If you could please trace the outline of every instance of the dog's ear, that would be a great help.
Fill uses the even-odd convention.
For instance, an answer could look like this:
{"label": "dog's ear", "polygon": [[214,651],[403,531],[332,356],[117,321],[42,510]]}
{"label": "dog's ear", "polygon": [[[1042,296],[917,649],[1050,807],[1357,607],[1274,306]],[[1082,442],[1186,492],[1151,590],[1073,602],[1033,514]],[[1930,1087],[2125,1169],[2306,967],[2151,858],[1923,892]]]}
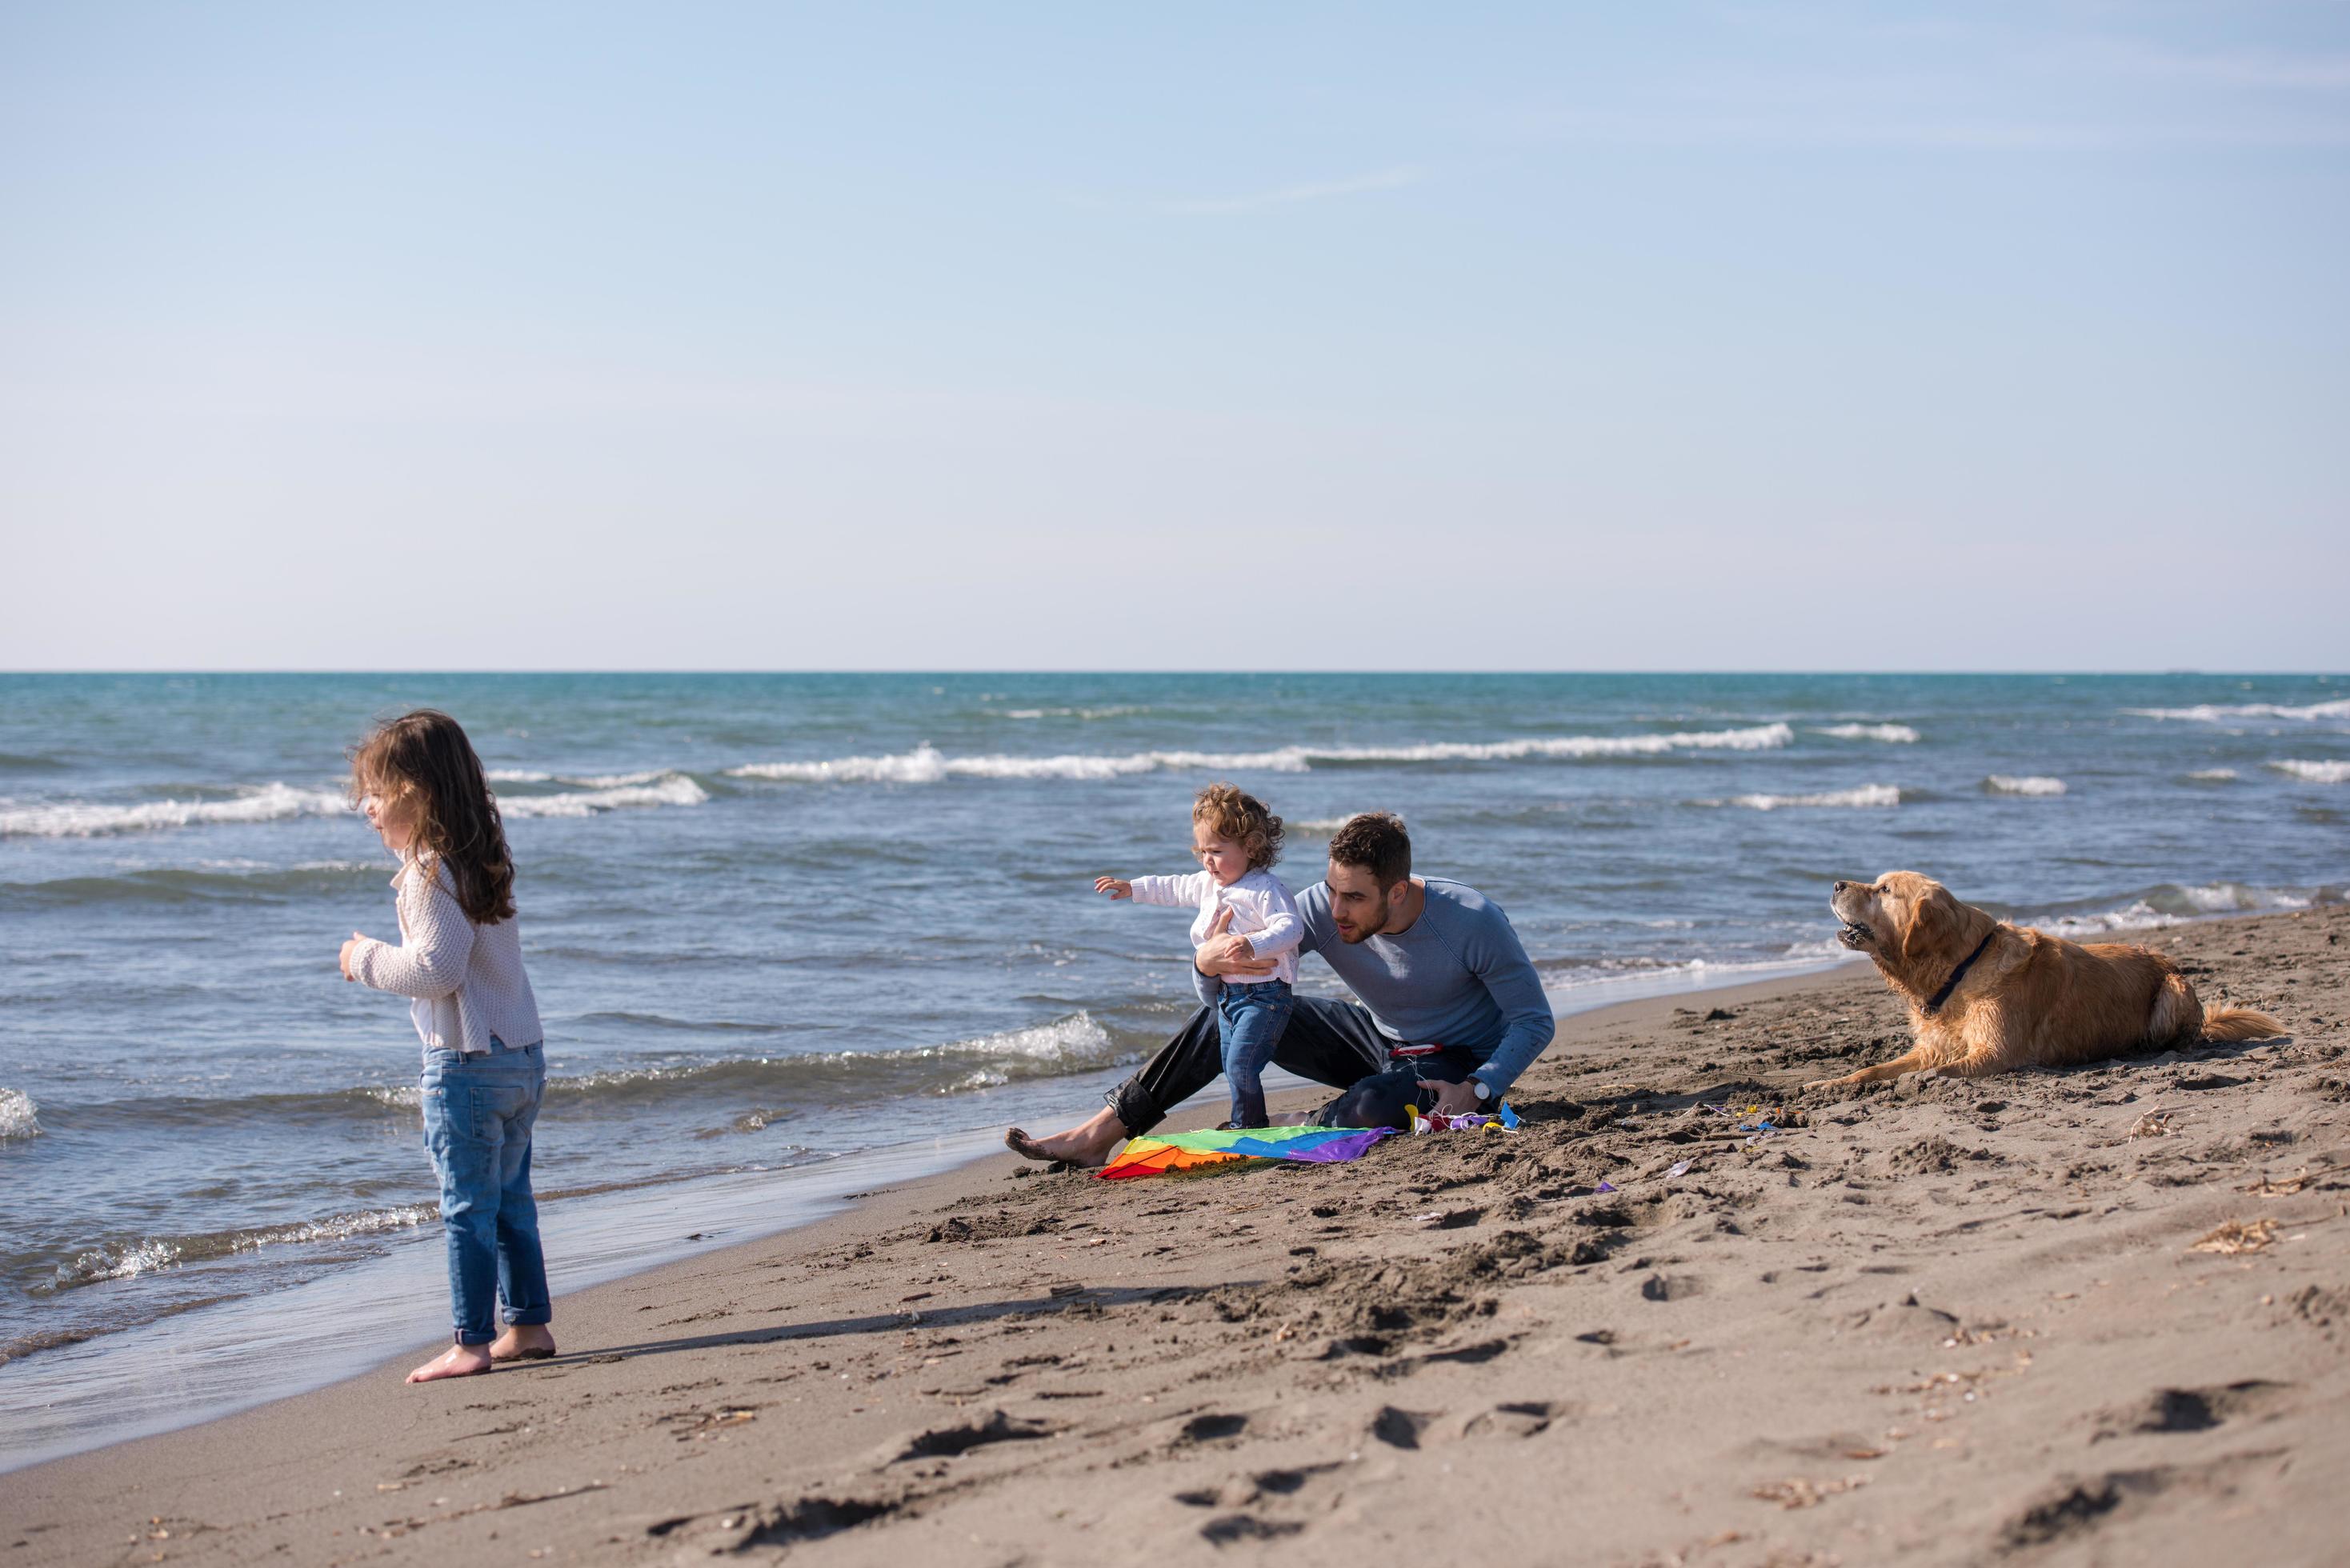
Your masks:
{"label": "dog's ear", "polygon": [[1908,922],[1901,936],[1900,951],[1904,963],[1914,970],[1953,956],[1952,950],[1962,922],[1961,907],[1947,889],[1935,883],[1924,895],[1908,900]]}

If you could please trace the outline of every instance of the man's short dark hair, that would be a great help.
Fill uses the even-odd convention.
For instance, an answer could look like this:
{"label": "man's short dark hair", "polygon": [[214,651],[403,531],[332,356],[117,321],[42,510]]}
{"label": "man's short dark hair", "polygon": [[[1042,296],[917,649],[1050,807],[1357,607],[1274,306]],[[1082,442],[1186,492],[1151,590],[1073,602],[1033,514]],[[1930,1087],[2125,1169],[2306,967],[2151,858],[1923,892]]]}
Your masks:
{"label": "man's short dark hair", "polygon": [[1410,874],[1412,850],[1404,822],[1397,815],[1384,812],[1370,812],[1351,816],[1330,839],[1327,857],[1336,864],[1368,869],[1383,893]]}

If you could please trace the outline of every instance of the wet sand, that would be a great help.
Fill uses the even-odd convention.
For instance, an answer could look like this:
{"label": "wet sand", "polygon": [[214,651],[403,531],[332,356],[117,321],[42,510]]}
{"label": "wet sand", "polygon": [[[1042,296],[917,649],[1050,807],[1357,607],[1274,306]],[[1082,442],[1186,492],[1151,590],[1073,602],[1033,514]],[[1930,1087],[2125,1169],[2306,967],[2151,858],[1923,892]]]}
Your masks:
{"label": "wet sand", "polygon": [[[1973,1082],[1910,1080],[1846,1095],[1794,1088],[1906,1048],[1900,1010],[1868,969],[1575,1015],[1514,1095],[1523,1130],[1390,1140],[1357,1164],[1110,1183],[996,1158],[873,1196],[837,1219],[593,1289],[558,1303],[561,1359],[414,1390],[400,1382],[424,1345],[359,1378],[224,1419],[0,1476],[0,1562],[863,1562],[1090,1563],[1153,1558],[1637,1563],[2341,1562],[2350,1514],[2350,908],[2157,931],[2205,996],[2272,1011],[2293,1038]],[[1779,1111],[1759,1141],[1709,1106]]]}

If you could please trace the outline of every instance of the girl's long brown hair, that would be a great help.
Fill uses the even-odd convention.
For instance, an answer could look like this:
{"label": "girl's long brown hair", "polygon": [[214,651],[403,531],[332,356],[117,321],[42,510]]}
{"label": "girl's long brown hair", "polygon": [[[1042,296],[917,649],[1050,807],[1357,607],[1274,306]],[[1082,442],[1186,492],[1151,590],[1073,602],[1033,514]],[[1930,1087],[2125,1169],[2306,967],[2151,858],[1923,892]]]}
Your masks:
{"label": "girl's long brown hair", "polygon": [[446,713],[429,709],[415,711],[382,723],[348,753],[353,800],[371,794],[410,814],[415,825],[411,852],[432,857],[449,871],[459,903],[475,924],[494,924],[515,916],[512,890],[515,873],[499,812],[478,757],[461,726]]}

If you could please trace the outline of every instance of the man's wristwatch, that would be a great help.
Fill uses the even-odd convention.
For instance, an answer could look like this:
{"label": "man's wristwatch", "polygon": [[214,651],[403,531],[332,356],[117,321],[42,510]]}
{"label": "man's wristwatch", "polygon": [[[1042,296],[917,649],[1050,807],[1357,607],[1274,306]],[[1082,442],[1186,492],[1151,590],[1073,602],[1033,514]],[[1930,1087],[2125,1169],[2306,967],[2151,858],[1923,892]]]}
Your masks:
{"label": "man's wristwatch", "polygon": [[1482,1105],[1492,1097],[1492,1091],[1488,1084],[1481,1077],[1471,1075],[1466,1081],[1473,1088],[1477,1101]]}

